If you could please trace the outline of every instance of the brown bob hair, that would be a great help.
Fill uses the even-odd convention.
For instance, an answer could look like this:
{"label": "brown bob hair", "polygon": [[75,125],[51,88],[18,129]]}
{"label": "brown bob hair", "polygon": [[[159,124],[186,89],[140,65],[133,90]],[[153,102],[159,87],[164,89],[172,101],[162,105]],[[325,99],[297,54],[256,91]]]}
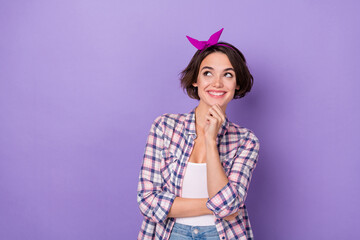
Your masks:
{"label": "brown bob hair", "polygon": [[253,84],[253,77],[250,72],[246,64],[246,61],[244,56],[237,48],[230,44],[225,42],[218,42],[218,43],[207,48],[201,51],[199,50],[195,53],[187,67],[180,73],[181,77],[180,76],[181,86],[185,92],[185,89],[189,97],[195,99],[200,100],[198,93],[198,89],[191,84],[198,82],[197,81],[199,70],[201,63],[205,57],[212,53],[217,52],[221,52],[227,55],[231,64],[233,67],[235,72],[237,85],[240,86],[240,90],[235,90],[234,99],[238,99],[244,97],[247,92],[250,92]]}

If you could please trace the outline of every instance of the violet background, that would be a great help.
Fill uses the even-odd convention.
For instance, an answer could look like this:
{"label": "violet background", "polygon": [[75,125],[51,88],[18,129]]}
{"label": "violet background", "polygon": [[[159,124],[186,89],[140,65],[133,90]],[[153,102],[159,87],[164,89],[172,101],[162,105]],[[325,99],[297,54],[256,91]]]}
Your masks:
{"label": "violet background", "polygon": [[327,239],[355,239],[360,237],[359,222],[360,179],[359,173],[359,128],[360,22],[358,1],[290,1],[280,0],[268,1],[232,0],[222,4],[217,1],[119,1],[114,0],[16,1],[0,1],[0,239],[8,240],[25,239],[47,240],[68,239],[86,240],[105,239],[136,239],[142,219],[136,200],[138,177],[147,135],[153,120],[160,114],[188,112],[198,104],[181,91],[178,73],[187,65],[195,50],[188,42],[185,34],[204,41],[213,33],[224,27],[221,39],[237,46],[245,55],[255,80],[252,92],[244,98],[230,103],[226,112],[230,120],[254,131],[261,143],[260,158],[251,183],[246,202],[256,239],[278,240]]}

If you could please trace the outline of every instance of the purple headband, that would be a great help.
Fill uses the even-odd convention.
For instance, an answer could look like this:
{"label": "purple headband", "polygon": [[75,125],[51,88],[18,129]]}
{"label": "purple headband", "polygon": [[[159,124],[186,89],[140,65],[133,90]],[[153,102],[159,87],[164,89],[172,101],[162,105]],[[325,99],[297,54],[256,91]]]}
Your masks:
{"label": "purple headband", "polygon": [[199,50],[202,51],[207,48],[214,45],[219,45],[223,46],[228,47],[234,50],[233,48],[227,45],[223,44],[218,44],[218,41],[221,35],[224,28],[222,28],[222,29],[215,33],[211,35],[208,41],[200,41],[195,39],[188,36],[186,36],[192,45]]}

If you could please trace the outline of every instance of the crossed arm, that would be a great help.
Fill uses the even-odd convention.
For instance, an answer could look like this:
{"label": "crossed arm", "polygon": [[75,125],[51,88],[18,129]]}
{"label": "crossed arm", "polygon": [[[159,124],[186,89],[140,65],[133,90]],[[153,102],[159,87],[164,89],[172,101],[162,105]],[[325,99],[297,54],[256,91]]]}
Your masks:
{"label": "crossed arm", "polygon": [[[229,182],[229,181],[220,162],[218,150],[216,145],[216,141],[207,141],[206,144],[207,168],[207,182],[209,197],[211,198]],[[190,217],[210,214],[214,213],[205,205],[209,199],[207,198],[196,199],[176,197],[169,212],[168,217]],[[223,218],[223,219],[227,220],[231,220],[235,218],[238,212],[232,214]]]}
{"label": "crossed arm", "polygon": [[[219,154],[215,143],[210,147],[207,148],[208,174],[208,186],[209,198],[195,199],[178,197],[174,194],[167,191],[162,190],[163,183],[160,168],[163,144],[163,129],[160,116],[154,122],[151,128],[147,141],[143,162],[141,168],[138,187],[138,194],[137,199],[141,213],[147,218],[155,222],[162,223],[168,218],[199,216],[201,215],[212,214],[219,218],[230,220],[236,216],[238,211],[243,205],[250,180],[252,171],[255,167],[257,159],[259,144],[255,136],[248,137],[245,144],[238,148],[229,176],[227,177],[221,165],[219,158]],[[214,156],[212,161],[210,156]]]}

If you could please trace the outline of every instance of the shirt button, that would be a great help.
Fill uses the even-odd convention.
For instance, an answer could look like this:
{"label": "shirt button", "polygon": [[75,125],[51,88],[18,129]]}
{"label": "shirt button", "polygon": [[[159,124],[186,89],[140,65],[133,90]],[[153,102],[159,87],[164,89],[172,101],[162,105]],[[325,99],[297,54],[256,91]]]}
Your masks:
{"label": "shirt button", "polygon": [[194,233],[197,234],[199,233],[199,230],[198,229],[194,229]]}

